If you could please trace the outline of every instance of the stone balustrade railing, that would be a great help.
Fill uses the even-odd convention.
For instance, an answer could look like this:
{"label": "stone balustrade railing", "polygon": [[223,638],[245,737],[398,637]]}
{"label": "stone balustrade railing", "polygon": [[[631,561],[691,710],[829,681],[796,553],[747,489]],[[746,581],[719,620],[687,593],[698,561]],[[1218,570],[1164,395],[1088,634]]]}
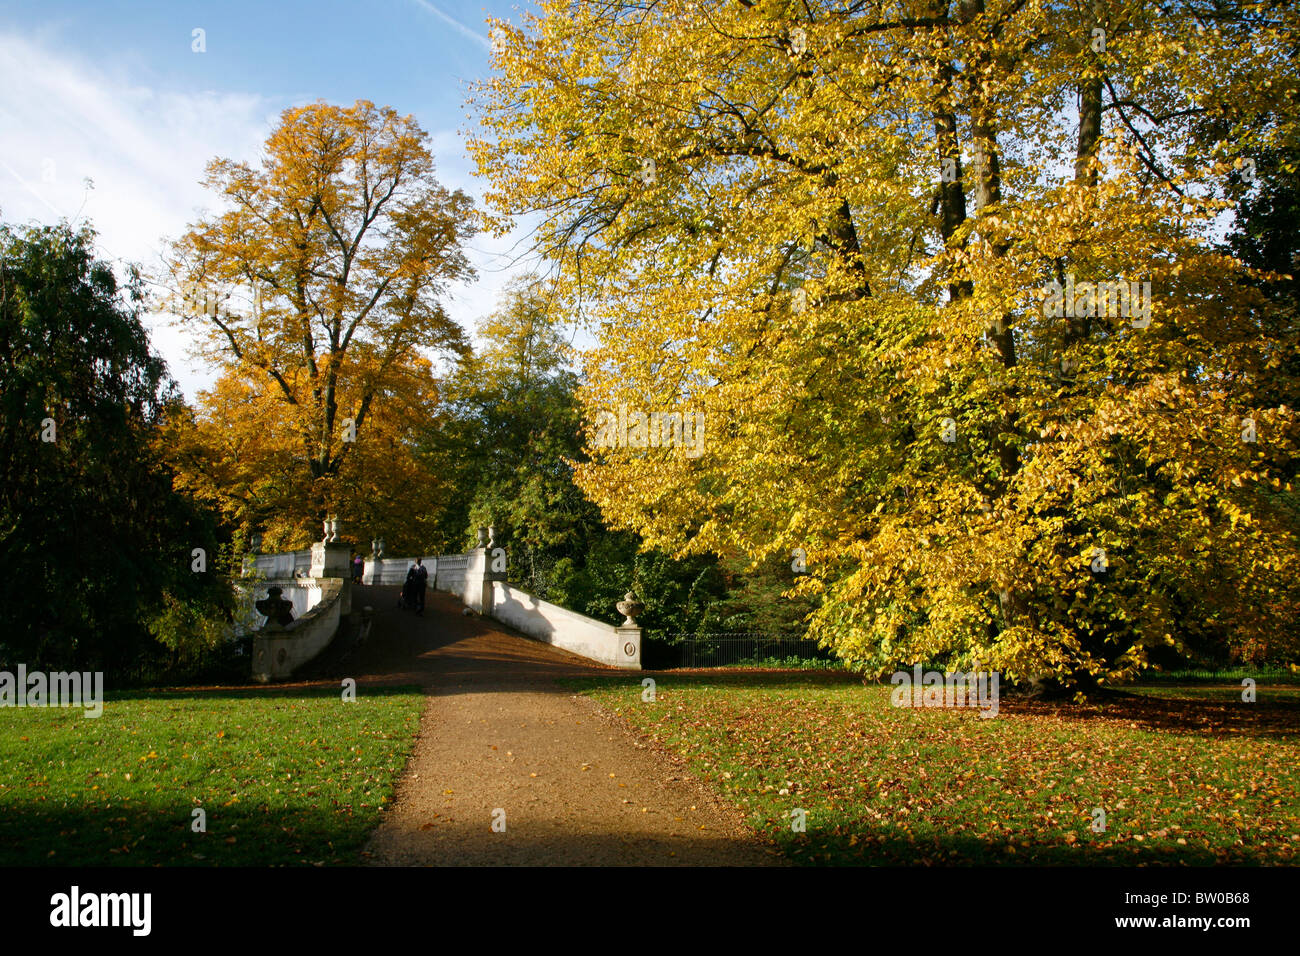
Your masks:
{"label": "stone balustrade railing", "polygon": [[262,554],[248,557],[245,563],[245,574],[249,575],[255,573],[261,577],[270,580],[283,580],[310,574],[312,555],[311,549],[304,550],[275,554]]}

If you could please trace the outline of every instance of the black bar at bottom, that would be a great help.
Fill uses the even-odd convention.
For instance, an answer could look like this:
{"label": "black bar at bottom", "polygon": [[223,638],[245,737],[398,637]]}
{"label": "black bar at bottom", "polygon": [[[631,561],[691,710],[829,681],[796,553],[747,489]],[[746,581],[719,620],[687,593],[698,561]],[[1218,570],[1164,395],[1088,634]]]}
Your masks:
{"label": "black bar at bottom", "polygon": [[[880,942],[949,938],[975,943],[991,930],[995,938],[1135,940],[1140,946],[1193,935],[1218,943],[1252,940],[1261,932],[1283,933],[1293,928],[1300,887],[1300,870],[1292,868],[1021,868],[809,869],[793,867],[755,870],[623,869],[292,869],[1,869],[0,920],[7,943],[112,940],[128,947],[150,940],[166,943],[304,944],[370,940],[396,944],[409,933],[440,946],[452,932],[463,944],[479,938],[496,946],[509,935],[536,942],[564,931],[571,938],[631,944],[642,933],[647,946],[720,938],[732,944],[751,939],[766,951],[784,937],[811,945],[828,929],[852,926]],[[84,912],[88,895],[149,893],[149,935],[138,935],[131,925],[93,928],[51,925],[69,912],[74,885]]]}

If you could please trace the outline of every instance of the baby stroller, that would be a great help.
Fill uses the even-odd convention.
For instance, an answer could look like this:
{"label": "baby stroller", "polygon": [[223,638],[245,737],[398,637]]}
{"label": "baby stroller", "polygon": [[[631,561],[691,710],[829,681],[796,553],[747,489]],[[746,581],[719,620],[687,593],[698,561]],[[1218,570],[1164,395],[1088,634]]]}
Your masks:
{"label": "baby stroller", "polygon": [[397,605],[399,609],[411,609],[415,607],[417,603],[415,594],[416,582],[416,572],[413,566],[408,572],[407,577],[399,594]]}

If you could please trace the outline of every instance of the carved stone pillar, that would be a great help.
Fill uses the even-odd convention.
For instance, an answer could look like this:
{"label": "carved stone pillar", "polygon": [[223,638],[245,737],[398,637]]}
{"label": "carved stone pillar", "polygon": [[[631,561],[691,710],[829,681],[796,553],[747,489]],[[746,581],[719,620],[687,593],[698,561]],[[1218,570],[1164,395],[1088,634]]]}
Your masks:
{"label": "carved stone pillar", "polygon": [[625,593],[624,599],[616,604],[616,608],[626,619],[616,629],[618,637],[619,655],[617,666],[626,669],[641,669],[642,645],[642,630],[634,618],[645,611],[645,605],[637,599],[633,591]]}

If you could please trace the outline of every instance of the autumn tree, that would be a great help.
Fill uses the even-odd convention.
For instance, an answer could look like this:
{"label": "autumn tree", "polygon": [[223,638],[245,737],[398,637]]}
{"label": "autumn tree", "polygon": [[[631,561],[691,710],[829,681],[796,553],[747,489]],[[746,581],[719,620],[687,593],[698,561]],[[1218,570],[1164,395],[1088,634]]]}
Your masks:
{"label": "autumn tree", "polygon": [[[319,527],[303,493],[309,479],[298,434],[284,426],[285,405],[275,390],[228,371],[208,390],[201,393],[195,408],[176,408],[159,436],[159,447],[177,467],[177,487],[222,515],[228,525],[260,532],[262,549],[270,552],[293,549],[316,535]],[[418,451],[418,436],[433,426],[441,396],[428,359],[414,354],[392,379],[382,402],[372,403],[364,431],[359,431],[339,463],[332,485],[331,510],[345,516],[344,538],[357,540],[365,549],[373,537],[385,537],[389,554],[424,553],[439,540],[438,529],[455,490],[449,473],[433,467]],[[339,391],[341,407],[355,401],[351,383],[343,383]]]}
{"label": "autumn tree", "polygon": [[[461,245],[473,231],[471,201],[461,191],[450,192],[437,182],[426,134],[414,119],[360,100],[350,108],[322,103],[286,110],[267,141],[260,166],[222,158],[210,162],[204,184],[219,194],[225,208],[198,221],[173,245],[166,279],[173,311],[202,335],[206,354],[222,365],[225,380],[209,411],[229,434],[229,445],[244,444],[281,462],[270,481],[282,483],[280,499],[292,512],[301,540],[319,532],[318,518],[344,507],[339,483],[349,459],[409,455],[409,442],[395,419],[378,428],[379,409],[387,403],[410,408],[429,399],[432,382],[424,352],[456,353],[465,347],[463,332],[439,301],[449,282],[472,274]],[[237,410],[243,402],[256,406],[259,414],[245,419]]]}
{"label": "autumn tree", "polygon": [[[811,627],[849,660],[877,673],[911,662],[994,665],[1013,677],[1085,685],[1137,672],[1156,648],[1190,649],[1190,637],[1250,659],[1294,655],[1300,549],[1289,481],[1297,444],[1295,342],[1261,319],[1261,274],[1219,247],[1215,237],[1234,206],[1228,188],[1243,156],[1295,143],[1297,13],[1291,4],[1121,0],[900,0],[605,3],[549,2],[520,29],[501,24],[500,72],[476,94],[486,133],[472,144],[499,218],[542,213],[537,247],[554,262],[564,296],[582,303],[599,345],[584,358],[589,446],[601,410],[704,411],[707,453],[629,443],[597,449],[576,477],[611,522],[675,552],[808,559],[799,592],[821,600]],[[1210,116],[1221,135],[1201,137]]]}

